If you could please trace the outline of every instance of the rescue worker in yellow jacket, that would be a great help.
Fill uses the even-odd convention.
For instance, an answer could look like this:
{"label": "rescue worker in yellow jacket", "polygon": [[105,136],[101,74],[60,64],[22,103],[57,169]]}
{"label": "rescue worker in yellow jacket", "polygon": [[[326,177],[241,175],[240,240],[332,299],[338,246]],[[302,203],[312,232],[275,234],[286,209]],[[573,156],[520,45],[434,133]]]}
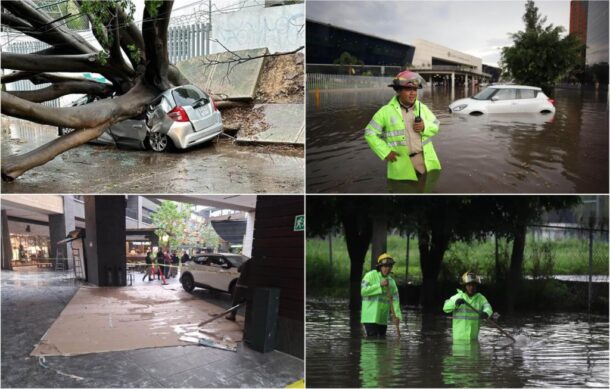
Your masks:
{"label": "rescue worker in yellow jacket", "polygon": [[361,314],[361,322],[364,326],[366,331],[367,337],[385,337],[388,323],[395,321],[400,322],[402,319],[397,285],[390,273],[395,262],[389,254],[383,253],[378,258],[376,268],[365,274],[361,284],[362,307]]}
{"label": "rescue worker in yellow jacket", "polygon": [[417,99],[417,90],[423,88],[424,79],[418,74],[407,70],[400,73],[394,78],[391,85],[397,94],[386,105],[379,109],[365,128],[365,139],[371,148],[379,158],[387,162],[387,178],[393,180],[406,180],[417,181],[418,177],[432,170],[440,170],[441,166],[430,138],[439,132],[439,122],[429,108]]}
{"label": "rescue worker in yellow jacket", "polygon": [[[464,291],[458,289],[456,294],[445,301],[443,308],[444,312],[453,314],[452,326],[453,340],[477,340],[480,327],[480,320],[489,318],[493,313],[491,306],[482,294],[477,292],[477,288],[481,284],[480,277],[473,272],[465,272],[461,278],[461,282],[464,287]],[[465,303],[469,304],[474,308],[480,312],[480,314],[476,312]]]}

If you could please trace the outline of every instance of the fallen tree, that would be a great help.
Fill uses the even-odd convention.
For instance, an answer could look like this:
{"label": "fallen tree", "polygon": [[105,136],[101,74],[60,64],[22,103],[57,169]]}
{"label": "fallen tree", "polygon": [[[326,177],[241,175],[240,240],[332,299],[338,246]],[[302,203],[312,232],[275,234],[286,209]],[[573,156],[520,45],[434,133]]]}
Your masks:
{"label": "fallen tree", "polygon": [[[2,53],[2,68],[15,71],[1,78],[2,85],[26,79],[38,84],[51,83],[48,87],[33,91],[2,91],[1,114],[42,124],[72,128],[77,130],[24,154],[9,156],[2,160],[2,180],[13,180],[28,170],[46,163],[62,153],[98,137],[111,125],[142,113],[158,94],[172,87],[190,83],[176,67],[168,62],[167,33],[173,1],[146,1],[143,13],[141,31],[133,20],[134,7],[129,0],[100,1],[76,0],[80,13],[88,18],[92,26],[93,35],[101,47],[101,51],[66,27],[66,16],[55,20],[31,0],[2,2],[2,25],[46,43],[51,47],[29,54]],[[76,107],[52,108],[40,103],[73,93],[83,93],[98,96],[97,100],[88,104]],[[51,72],[70,73],[90,72],[102,74],[110,82],[106,84],[88,80],[78,80],[55,74]]]}

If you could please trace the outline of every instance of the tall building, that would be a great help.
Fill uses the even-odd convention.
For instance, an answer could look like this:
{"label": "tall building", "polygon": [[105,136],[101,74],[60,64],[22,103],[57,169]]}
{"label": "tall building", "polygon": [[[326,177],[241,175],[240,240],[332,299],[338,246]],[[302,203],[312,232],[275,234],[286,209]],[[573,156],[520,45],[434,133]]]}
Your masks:
{"label": "tall building", "polygon": [[585,44],[587,40],[587,1],[575,0],[570,1],[570,20],[569,33],[577,36]]}

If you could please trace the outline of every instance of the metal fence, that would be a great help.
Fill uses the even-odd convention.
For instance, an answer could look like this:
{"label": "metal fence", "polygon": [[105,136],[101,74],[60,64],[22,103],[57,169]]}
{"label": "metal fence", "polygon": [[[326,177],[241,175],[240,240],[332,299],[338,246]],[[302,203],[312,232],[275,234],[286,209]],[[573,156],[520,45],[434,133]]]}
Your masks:
{"label": "metal fence", "polygon": [[[21,54],[27,54],[43,50],[51,46],[41,41],[19,41],[8,44],[4,50],[7,52]],[[44,88],[51,85],[50,83],[40,84],[35,84],[28,80],[21,80],[19,81],[8,84],[7,89],[9,91],[13,90],[24,91],[30,91]],[[51,107],[60,107],[60,99],[55,99],[42,103],[45,105]]]}
{"label": "metal fence", "polygon": [[209,51],[209,37],[210,25],[207,23],[197,23],[189,25],[170,26],[168,30],[168,50],[170,62],[175,63],[189,59],[193,57],[207,55]]}
{"label": "metal fence", "polygon": [[384,77],[393,77],[403,69],[399,66],[366,65],[347,65],[325,64],[312,64],[308,63],[306,66],[306,73],[328,74],[353,75]]}
{"label": "metal fence", "polygon": [[307,73],[306,76],[306,80],[307,90],[324,89],[340,89],[373,88],[384,88],[392,82],[392,77],[357,76],[334,74],[320,74],[316,73],[312,74]]}

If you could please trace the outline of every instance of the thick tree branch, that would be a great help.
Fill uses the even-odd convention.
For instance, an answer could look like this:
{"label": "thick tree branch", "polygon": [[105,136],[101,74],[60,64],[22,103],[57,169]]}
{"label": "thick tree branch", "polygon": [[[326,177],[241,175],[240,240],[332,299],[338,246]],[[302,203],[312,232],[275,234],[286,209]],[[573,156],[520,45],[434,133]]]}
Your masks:
{"label": "thick tree branch", "polygon": [[11,73],[7,75],[3,75],[0,79],[1,84],[6,84],[23,80],[30,79],[37,74],[39,73],[37,72],[33,72],[17,71]]}
{"label": "thick tree branch", "polygon": [[[161,91],[171,88],[171,84],[167,76],[169,64],[167,44],[167,30],[173,4],[173,1],[164,1],[160,4],[156,4],[151,1],[147,1],[144,8],[144,14],[142,26],[142,34],[145,42],[146,64],[145,78],[147,82],[156,87]],[[156,5],[156,9],[150,9]]]}
{"label": "thick tree branch", "polygon": [[92,81],[88,81],[67,81],[53,84],[47,87],[41,89],[28,91],[9,91],[8,93],[16,97],[33,102],[38,103],[47,101],[71,94],[87,94],[101,97],[110,95],[113,90],[112,86]]}
{"label": "thick tree branch", "polygon": [[11,156],[2,161],[2,180],[13,180],[31,168],[41,165],[51,160],[61,153],[94,139],[101,135],[106,128],[115,123],[141,114],[156,96],[156,92],[145,85],[138,83],[134,88],[124,95],[114,99],[104,99],[84,106],[65,108],[52,108],[20,99],[2,91],[2,113],[15,117],[39,123],[80,129],[20,156]]}
{"label": "thick tree branch", "polygon": [[53,56],[43,55],[10,53],[4,52],[2,55],[2,68],[6,69],[19,70],[33,72],[94,72],[112,74],[117,73],[114,70],[101,64],[96,54],[59,55]]}
{"label": "thick tree branch", "polygon": [[66,48],[71,48],[73,53],[80,53],[82,54],[96,52],[97,50],[78,34],[71,31],[60,23],[55,23],[51,17],[39,9],[37,9],[37,4],[30,0],[25,0],[21,1],[4,1],[1,5],[15,17],[26,21],[34,27],[34,31],[20,30],[22,32],[51,45]]}
{"label": "thick tree branch", "polygon": [[168,71],[168,77],[171,82],[174,86],[180,86],[190,84],[192,84],[192,82],[184,76],[182,72],[174,65],[173,64],[169,64]]}

